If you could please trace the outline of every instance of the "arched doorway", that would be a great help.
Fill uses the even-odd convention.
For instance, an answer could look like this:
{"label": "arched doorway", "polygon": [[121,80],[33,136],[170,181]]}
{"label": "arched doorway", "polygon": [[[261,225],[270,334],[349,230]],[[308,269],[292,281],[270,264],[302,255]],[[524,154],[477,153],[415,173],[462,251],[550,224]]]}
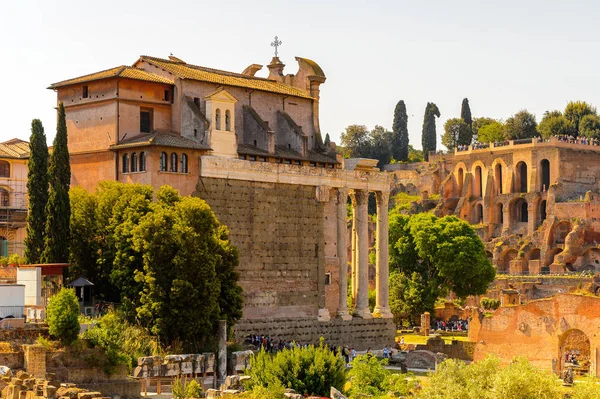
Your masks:
{"label": "arched doorway", "polygon": [[499,162],[495,167],[495,174],[494,172],[497,192],[498,194],[502,194],[502,185],[503,181],[502,176],[502,166]]}
{"label": "arched doorway", "polygon": [[548,160],[544,158],[541,162],[541,184],[540,191],[546,191],[549,189],[550,185],[550,164]]}
{"label": "arched doorway", "polygon": [[560,244],[564,244],[565,242],[566,236],[568,235],[571,230],[571,226],[570,222],[566,221],[559,222],[555,229],[555,243]]}
{"label": "arched doorway", "polygon": [[462,168],[460,168],[458,169],[457,180],[459,191],[458,196],[462,196],[464,177],[464,173]]}
{"label": "arched doorway", "polygon": [[565,363],[571,363],[573,360],[578,364],[576,365],[584,370],[584,371],[589,372],[590,366],[590,340],[584,332],[578,329],[570,329],[561,335],[560,340],[559,353],[561,373],[565,368]]}
{"label": "arched doorway", "polygon": [[547,202],[546,200],[542,200],[540,204],[540,222],[543,222],[547,217],[546,208]]}
{"label": "arched doorway", "polygon": [[524,198],[520,198],[514,202],[512,210],[512,221],[519,223],[528,223],[528,205]]}
{"label": "arched doorway", "polygon": [[496,206],[496,220],[498,224],[503,224],[504,222],[504,218],[503,205],[502,203],[498,203]]}
{"label": "arched doorway", "polygon": [[518,253],[515,249],[509,249],[504,255],[498,265],[498,272],[501,273],[508,273],[510,270],[510,262],[518,257]]}
{"label": "arched doorway", "polygon": [[474,224],[483,223],[483,208],[482,204],[477,204],[475,208],[475,215]]}
{"label": "arched doorway", "polygon": [[527,164],[522,161],[516,164],[515,192],[519,192],[524,193],[528,192],[527,181]]}
{"label": "arched doorway", "polygon": [[482,170],[480,166],[475,167],[475,196],[481,198],[482,196]]}

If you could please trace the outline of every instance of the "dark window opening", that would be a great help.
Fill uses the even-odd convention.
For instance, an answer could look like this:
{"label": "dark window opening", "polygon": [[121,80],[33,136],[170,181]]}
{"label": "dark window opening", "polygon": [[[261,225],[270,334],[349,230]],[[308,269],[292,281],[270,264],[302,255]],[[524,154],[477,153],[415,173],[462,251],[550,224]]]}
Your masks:
{"label": "dark window opening", "polygon": [[545,159],[541,161],[542,177],[541,191],[546,191],[549,189],[550,183],[550,164],[548,160]]}
{"label": "dark window opening", "polygon": [[176,153],[172,153],[171,156],[170,168],[170,172],[177,172],[178,168],[177,165],[177,155]]}
{"label": "dark window opening", "polygon": [[331,285],[331,273],[326,273],[325,276],[325,285]]}
{"label": "dark window opening", "polygon": [[167,171],[167,155],[165,152],[161,152],[160,157],[160,171]]}
{"label": "dark window opening", "polygon": [[4,207],[8,207],[10,202],[9,199],[9,192],[5,189],[1,189],[0,187],[0,206]]}
{"label": "dark window opening", "polygon": [[9,178],[10,176],[10,166],[9,162],[5,161],[0,161],[0,177],[5,177]]}
{"label": "dark window opening", "polygon": [[138,160],[136,152],[131,155],[131,166],[130,168],[131,172],[137,172]]}
{"label": "dark window opening", "polygon": [[146,170],[146,156],[145,152],[141,152],[140,154],[139,161],[139,171],[141,172],[145,172]]}
{"label": "dark window opening", "polygon": [[124,154],[122,157],[122,173],[128,173],[129,171],[129,158],[128,154]]}
{"label": "dark window opening", "polygon": [[257,140],[255,140],[253,141],[255,148],[257,145]]}
{"label": "dark window opening", "polygon": [[284,164],[291,164],[291,160],[287,159],[285,159],[284,162]]}
{"label": "dark window opening", "polygon": [[540,209],[540,220],[543,221],[547,218],[546,209],[547,204],[546,200],[544,200],[541,202]]}
{"label": "dark window opening", "polygon": [[171,99],[170,90],[165,90],[164,93],[164,101],[171,101]]}
{"label": "dark window opening", "polygon": [[266,158],[264,157],[260,157],[257,159],[261,162],[266,162]]}
{"label": "dark window opening", "polygon": [[197,133],[198,133],[196,128],[195,130],[194,128],[194,137],[197,137]]}
{"label": "dark window opening", "polygon": [[252,161],[256,161],[256,156],[249,156],[249,160]]}
{"label": "dark window opening", "polygon": [[87,86],[83,86],[82,91],[82,97],[84,98],[88,98],[89,93],[88,90],[88,86],[86,85]]}
{"label": "dark window opening", "polygon": [[141,110],[140,111],[140,132],[143,133],[149,133],[152,131],[153,125],[152,127],[153,122],[152,118],[153,116],[153,111],[150,109],[143,109]]}
{"label": "dark window opening", "polygon": [[520,205],[521,211],[521,222],[528,222],[528,204],[525,202],[524,202]]}
{"label": "dark window opening", "polygon": [[181,156],[180,163],[181,163],[180,167],[181,173],[188,173],[188,158],[186,154],[182,154]]}
{"label": "dark window opening", "polygon": [[195,105],[199,108],[200,108],[200,99],[196,97],[194,97],[194,101],[193,99]]}

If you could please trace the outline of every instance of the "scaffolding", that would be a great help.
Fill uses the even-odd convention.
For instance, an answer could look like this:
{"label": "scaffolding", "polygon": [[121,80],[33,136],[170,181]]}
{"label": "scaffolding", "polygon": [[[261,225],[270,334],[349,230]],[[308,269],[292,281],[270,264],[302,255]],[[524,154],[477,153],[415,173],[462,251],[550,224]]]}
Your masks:
{"label": "scaffolding", "polygon": [[26,228],[28,207],[27,200],[27,175],[23,176],[14,176],[10,178],[0,178],[0,256],[7,256],[14,253],[18,254],[22,256],[24,251],[24,244],[17,240],[19,229]]}

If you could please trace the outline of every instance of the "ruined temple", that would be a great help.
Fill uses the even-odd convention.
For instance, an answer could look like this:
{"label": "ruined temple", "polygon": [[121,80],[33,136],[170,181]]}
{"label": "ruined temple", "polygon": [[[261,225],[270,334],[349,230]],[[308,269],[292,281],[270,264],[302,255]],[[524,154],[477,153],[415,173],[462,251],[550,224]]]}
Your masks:
{"label": "ruined temple", "polygon": [[[388,301],[388,263],[387,216],[392,176],[376,169],[376,161],[363,159],[342,160],[332,143],[324,144],[319,127],[320,85],[327,80],[321,67],[312,60],[296,57],[298,72],[284,75],[284,65],[277,56],[271,60],[267,79],[254,76],[262,65],[252,64],[240,74],[194,65],[171,55],[168,59],[142,56],[130,66],[121,66],[52,84],[49,88],[57,92],[57,100],[65,105],[73,183],[92,191],[101,180],[149,184],[156,188],[168,183],[184,195],[194,195],[206,200],[220,221],[229,227],[231,240],[240,252],[240,284],[244,291],[243,320],[236,326],[240,340],[249,333],[316,343],[322,335],[331,343],[355,344],[358,349],[391,344],[395,333]],[[377,304],[372,315],[368,306],[369,266],[369,219],[367,204],[371,192],[377,199],[377,237],[384,237],[376,243]],[[348,260],[351,264],[351,278],[355,309],[347,309]],[[350,197],[353,209],[352,232],[348,240],[347,203]],[[353,249],[349,260],[347,249],[351,245]]]}

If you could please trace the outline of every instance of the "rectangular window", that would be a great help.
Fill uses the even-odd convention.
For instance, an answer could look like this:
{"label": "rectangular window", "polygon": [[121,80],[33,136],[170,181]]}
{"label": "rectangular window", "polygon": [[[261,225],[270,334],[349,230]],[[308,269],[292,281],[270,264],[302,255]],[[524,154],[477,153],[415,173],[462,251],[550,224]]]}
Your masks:
{"label": "rectangular window", "polygon": [[326,273],[325,276],[325,284],[326,286],[331,285],[331,273]]}
{"label": "rectangular window", "polygon": [[86,85],[87,86],[83,86],[82,93],[82,98],[88,98],[89,93],[88,92],[88,86]]}
{"label": "rectangular window", "polygon": [[144,108],[140,109],[140,132],[143,133],[149,133],[152,131],[153,127],[153,110],[151,109],[147,109]]}
{"label": "rectangular window", "polygon": [[197,133],[198,133],[197,129],[194,129],[194,137],[197,137]]}
{"label": "rectangular window", "polygon": [[199,109],[200,107],[200,99],[196,97],[194,99],[194,103]]}
{"label": "rectangular window", "polygon": [[164,101],[171,101],[170,90],[165,90],[164,93]]}
{"label": "rectangular window", "polygon": [[250,156],[249,159],[251,161],[256,161],[256,156]]}
{"label": "rectangular window", "polygon": [[260,157],[257,159],[261,162],[266,162],[266,158],[264,157]]}

